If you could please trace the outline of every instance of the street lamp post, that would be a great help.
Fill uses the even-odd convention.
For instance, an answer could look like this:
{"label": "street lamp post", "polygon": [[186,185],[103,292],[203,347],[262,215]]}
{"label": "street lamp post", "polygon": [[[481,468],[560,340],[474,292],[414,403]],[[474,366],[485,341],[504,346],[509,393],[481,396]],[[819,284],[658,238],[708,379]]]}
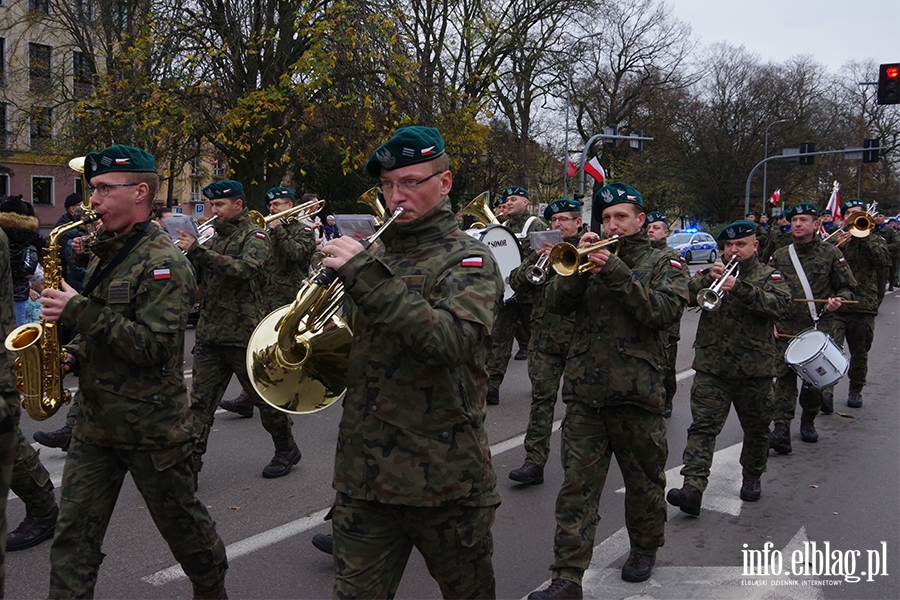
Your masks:
{"label": "street lamp post", "polygon": [[563,197],[567,198],[568,163],[569,155],[568,139],[569,129],[569,114],[571,95],[571,61],[574,50],[578,43],[585,39],[593,37],[600,36],[600,32],[595,32],[577,38],[570,46],[567,59],[567,89],[566,102],[565,133],[563,171],[563,178],[564,188]]}
{"label": "street lamp post", "polygon": [[[767,190],[767,163],[764,163],[763,185],[762,206],[761,213],[766,214],[766,204],[767,200],[766,196]],[[765,130],[765,138],[764,161],[768,158],[768,142],[769,128],[775,124],[787,122],[789,120],[783,119],[769,123]]]}

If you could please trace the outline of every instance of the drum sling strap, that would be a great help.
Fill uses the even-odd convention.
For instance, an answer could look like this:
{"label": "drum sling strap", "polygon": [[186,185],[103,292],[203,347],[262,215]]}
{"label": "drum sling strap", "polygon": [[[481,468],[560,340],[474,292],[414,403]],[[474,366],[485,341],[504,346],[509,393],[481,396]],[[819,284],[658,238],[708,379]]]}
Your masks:
{"label": "drum sling strap", "polygon": [[[792,262],[797,273],[806,298],[810,300],[813,296],[807,277],[797,254],[794,244],[789,244],[789,254]],[[813,302],[806,302],[815,327],[817,326],[819,317],[815,310]]]}

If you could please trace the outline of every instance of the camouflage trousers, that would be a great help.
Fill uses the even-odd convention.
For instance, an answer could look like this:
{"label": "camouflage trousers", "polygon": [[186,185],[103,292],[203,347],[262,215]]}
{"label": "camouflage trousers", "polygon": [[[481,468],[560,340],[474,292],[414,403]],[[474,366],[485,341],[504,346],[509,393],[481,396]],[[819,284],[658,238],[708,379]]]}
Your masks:
{"label": "camouflage trousers", "polygon": [[[777,374],[775,383],[773,409],[773,422],[778,423],[784,423],[789,425],[795,414],[796,405],[798,401],[797,384],[799,377],[796,373],[784,360],[784,354],[790,341],[779,337],[776,342],[777,354],[776,368]],[[823,390],[816,389],[801,380],[801,386],[799,396],[799,403],[801,407],[801,420],[813,421],[822,406]],[[838,328],[837,319],[831,317],[821,320],[818,329],[828,334],[834,339]]]}
{"label": "camouflage trousers", "polygon": [[[492,346],[486,365],[489,377],[489,388],[499,389],[505,375],[512,352],[513,340],[516,336],[516,329],[521,327],[526,348],[531,338],[531,317],[532,303],[525,304],[515,302],[500,307],[492,328]],[[519,337],[520,345],[523,339]]]}
{"label": "camouflage trousers", "polygon": [[664,384],[666,395],[665,400],[667,405],[671,404],[674,397],[677,391],[676,370],[676,363],[679,338],[670,335],[665,351],[665,355],[666,361],[664,375]]}
{"label": "camouflage trousers", "polygon": [[25,505],[27,515],[35,517],[45,516],[53,510],[56,506],[53,483],[51,482],[49,473],[40,461],[39,454],[27,441],[18,427],[16,427],[17,443],[17,453],[11,481],[9,488]]}
{"label": "camouflage trousers", "polygon": [[772,413],[773,382],[771,377],[743,379],[728,379],[697,371],[694,377],[691,393],[691,410],[693,422],[689,428],[687,443],[683,455],[684,466],[681,471],[685,483],[693,486],[702,492],[706,489],[716,443],[716,438],[722,430],[733,404],[744,433],[740,461],[743,476],[759,478],[766,470],[769,447],[769,429]]}
{"label": "camouflage trousers", "polygon": [[9,409],[11,414],[0,421],[0,598],[4,598],[5,586],[5,563],[7,527],[6,512],[8,493],[18,452],[18,440],[21,435],[18,425],[21,401],[18,393],[3,393],[0,402],[4,402]]}
{"label": "camouflage trousers", "polygon": [[654,555],[663,544],[667,509],[664,497],[666,480],[664,471],[668,453],[667,448],[665,419],[634,405],[592,408],[580,402],[569,402],[562,430],[562,463],[564,470],[564,481],[557,499],[555,512],[557,524],[554,547],[553,578],[562,578],[579,584],[591,561],[596,528],[600,518],[598,512],[599,502],[606,480],[612,455],[616,457],[625,485],[625,520],[632,551]]}
{"label": "camouflage trousers", "polygon": [[413,546],[420,552],[431,575],[439,584],[443,598],[495,598],[495,581],[492,563],[493,545],[491,530],[495,516],[496,506],[474,507],[455,505],[439,507],[419,507],[384,504],[372,501],[356,500],[338,493],[333,510],[333,552],[335,568],[334,598],[394,598]]}
{"label": "camouflage trousers", "polygon": [[[868,364],[868,354],[874,340],[875,322],[874,324],[875,315],[856,313],[836,313],[836,324],[831,335],[837,345],[842,347],[846,338],[846,341],[850,356],[848,375],[850,390],[858,392],[862,390],[866,383]],[[833,386],[827,389],[833,391]]]}
{"label": "camouflage trousers", "polygon": [[129,473],[142,496],[153,520],[177,560],[192,583],[194,598],[217,598],[224,594],[224,581],[227,564],[224,545],[205,506],[195,497],[192,471],[189,462],[191,445],[159,450],[123,450],[93,444],[78,437],[76,429],[67,455],[63,475],[60,511],[50,555],[50,598],[91,598],[104,555],[101,551],[102,543],[125,476]]}
{"label": "camouflage trousers", "polygon": [[193,415],[193,421],[196,437],[193,464],[198,473],[202,467],[202,457],[206,452],[209,436],[214,420],[214,415],[234,373],[241,386],[247,393],[248,400],[259,409],[260,419],[264,428],[272,437],[276,451],[285,452],[290,451],[295,443],[291,430],[293,424],[291,418],[285,413],[276,409],[262,400],[251,385],[245,365],[246,348],[214,345],[198,345],[195,350],[190,409]]}
{"label": "camouflage trousers", "polygon": [[554,414],[561,378],[565,368],[566,358],[565,354],[554,354],[537,351],[533,348],[529,351],[528,364],[528,372],[532,386],[531,410],[524,443],[524,447],[526,454],[525,461],[543,467],[548,460]]}

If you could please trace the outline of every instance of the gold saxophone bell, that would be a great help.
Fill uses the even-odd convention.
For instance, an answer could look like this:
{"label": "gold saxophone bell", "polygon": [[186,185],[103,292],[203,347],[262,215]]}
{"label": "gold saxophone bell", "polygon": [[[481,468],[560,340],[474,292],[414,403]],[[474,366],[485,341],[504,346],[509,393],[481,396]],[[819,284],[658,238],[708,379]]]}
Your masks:
{"label": "gold saxophone bell", "polygon": [[499,225],[500,223],[489,207],[488,202],[488,197],[489,193],[487,191],[480,194],[470,202],[467,205],[461,212],[461,214],[467,214],[475,217],[476,222],[472,224],[471,229],[480,229],[490,224]]}
{"label": "gold saxophone bell", "polygon": [[618,235],[613,237],[603,240],[586,247],[580,248],[566,242],[562,242],[553,247],[550,254],[549,262],[554,271],[561,276],[569,276],[586,273],[597,267],[586,257],[593,252],[611,245],[615,244],[614,254],[618,254],[620,247],[620,239]]}

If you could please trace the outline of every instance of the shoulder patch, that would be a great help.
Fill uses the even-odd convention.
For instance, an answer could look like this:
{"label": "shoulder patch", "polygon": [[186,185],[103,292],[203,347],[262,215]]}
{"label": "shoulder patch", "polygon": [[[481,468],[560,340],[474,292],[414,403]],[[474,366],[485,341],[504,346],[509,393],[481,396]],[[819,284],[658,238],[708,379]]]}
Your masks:
{"label": "shoulder patch", "polygon": [[846,261],[844,257],[842,255],[839,259],[839,263],[844,264]]}
{"label": "shoulder patch", "polygon": [[779,281],[783,279],[782,275],[778,272],[773,272],[769,277],[773,280]]}
{"label": "shoulder patch", "polygon": [[257,238],[262,239],[266,239],[266,234],[263,232],[256,232],[255,235]]}
{"label": "shoulder patch", "polygon": [[461,267],[476,267],[481,268],[483,265],[483,261],[482,257],[478,256],[472,256],[464,258],[461,262]]}
{"label": "shoulder patch", "polygon": [[680,260],[669,259],[669,264],[674,267],[679,269],[679,270],[683,269],[683,265],[682,265]]}
{"label": "shoulder patch", "polygon": [[160,269],[154,269],[152,274],[154,280],[162,280],[171,278],[171,272],[169,268],[164,268]]}

